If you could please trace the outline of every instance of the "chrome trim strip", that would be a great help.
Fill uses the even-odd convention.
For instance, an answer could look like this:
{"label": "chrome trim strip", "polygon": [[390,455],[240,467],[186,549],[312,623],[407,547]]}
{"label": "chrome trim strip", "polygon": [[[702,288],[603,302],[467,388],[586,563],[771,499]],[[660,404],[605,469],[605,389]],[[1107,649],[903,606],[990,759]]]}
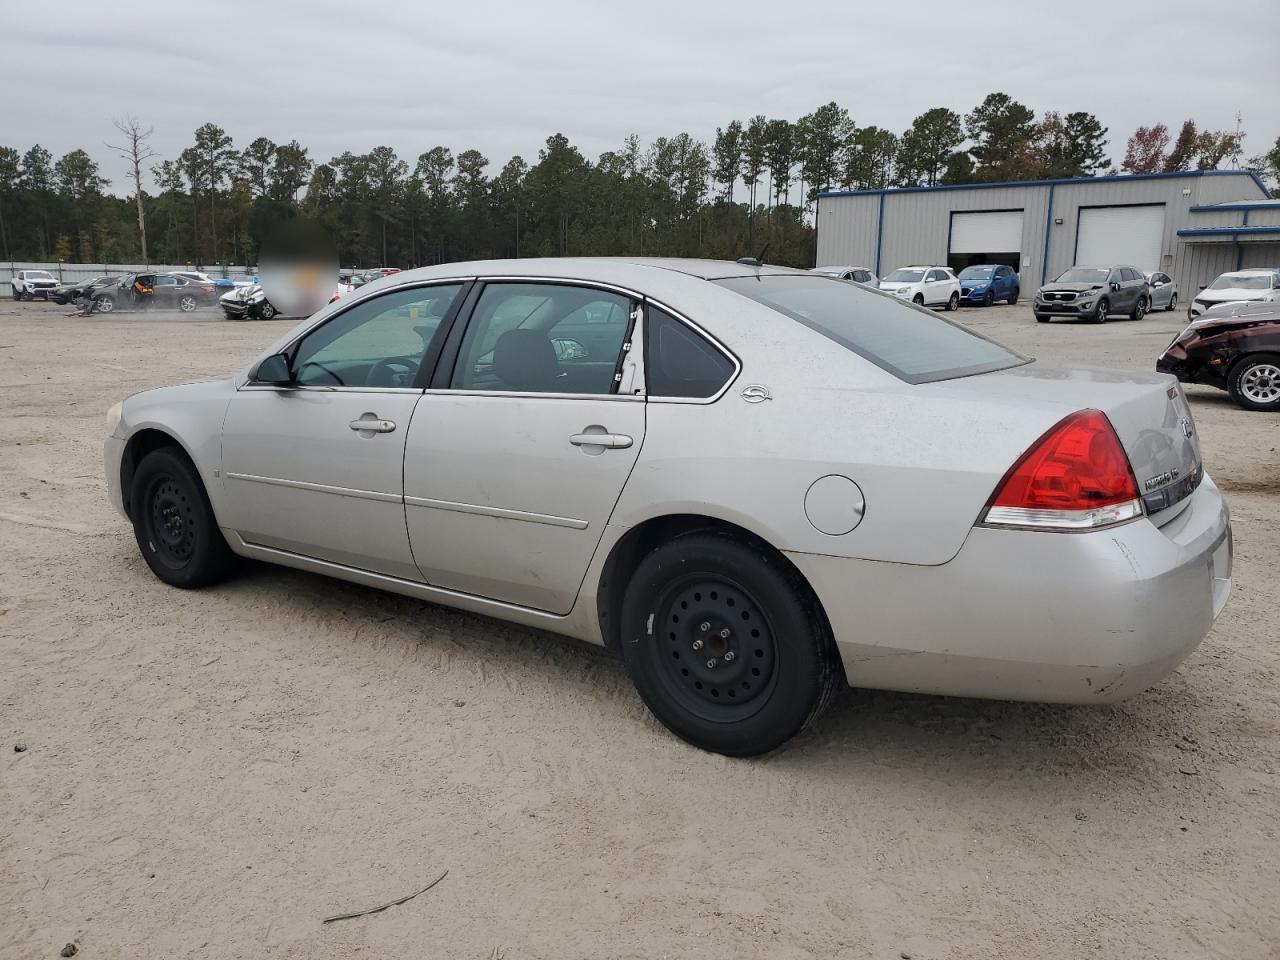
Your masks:
{"label": "chrome trim strip", "polygon": [[533,513],[529,512],[420,497],[405,496],[404,501],[407,506],[414,506],[549,525],[579,530],[587,529],[589,525],[585,520]]}
{"label": "chrome trim strip", "polygon": [[287,386],[258,383],[251,381],[246,381],[237,390],[254,391],[275,391],[280,393],[307,392],[326,392],[350,394],[354,393],[371,394],[420,394],[422,390],[417,388],[371,387],[349,386],[309,385],[291,385]]}
{"label": "chrome trim strip", "polygon": [[428,388],[425,393],[432,396],[494,397],[499,398],[537,398],[643,402],[646,398],[641,395],[597,394],[480,390],[470,390],[449,388],[435,389]]}
{"label": "chrome trim strip", "polygon": [[278,478],[265,477],[254,475],[226,472],[224,478],[324,493],[355,498],[386,502],[399,503],[403,501],[402,495],[375,491],[364,490],[331,485]]}

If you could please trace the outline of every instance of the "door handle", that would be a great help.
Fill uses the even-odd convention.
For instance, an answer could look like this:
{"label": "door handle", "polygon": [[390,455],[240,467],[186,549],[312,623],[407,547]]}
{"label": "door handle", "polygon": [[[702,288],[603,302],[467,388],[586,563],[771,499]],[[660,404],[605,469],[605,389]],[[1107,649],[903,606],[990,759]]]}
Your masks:
{"label": "door handle", "polygon": [[568,441],[575,446],[596,446],[614,449],[622,449],[629,448],[633,443],[633,438],[629,435],[605,433],[585,433],[572,435]]}
{"label": "door handle", "polygon": [[355,419],[349,423],[349,428],[354,431],[376,433],[390,433],[396,429],[396,423],[390,420],[371,418],[365,419]]}

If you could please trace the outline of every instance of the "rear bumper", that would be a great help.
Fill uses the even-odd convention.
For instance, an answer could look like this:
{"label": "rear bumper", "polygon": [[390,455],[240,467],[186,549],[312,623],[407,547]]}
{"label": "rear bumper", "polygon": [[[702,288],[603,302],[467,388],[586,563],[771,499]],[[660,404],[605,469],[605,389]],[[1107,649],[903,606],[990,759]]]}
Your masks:
{"label": "rear bumper", "polygon": [[850,685],[912,692],[1061,703],[1107,703],[1133,696],[1170,674],[1203,641],[1230,593],[1231,536],[1228,510],[1222,495],[1207,476],[1180,514],[1159,528],[1146,518],[1099,532],[1072,534],[974,528],[955,559],[933,567],[788,554],[816,591],[828,615]]}

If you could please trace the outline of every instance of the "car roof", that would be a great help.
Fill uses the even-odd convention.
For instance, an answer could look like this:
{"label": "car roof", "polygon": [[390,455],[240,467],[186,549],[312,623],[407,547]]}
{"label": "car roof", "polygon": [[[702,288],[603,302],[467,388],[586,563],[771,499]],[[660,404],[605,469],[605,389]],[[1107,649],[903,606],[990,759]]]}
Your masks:
{"label": "car roof", "polygon": [[1219,276],[1225,276],[1234,277],[1238,276],[1242,277],[1247,276],[1273,276],[1280,271],[1280,269],[1274,268],[1249,268],[1224,272]]}

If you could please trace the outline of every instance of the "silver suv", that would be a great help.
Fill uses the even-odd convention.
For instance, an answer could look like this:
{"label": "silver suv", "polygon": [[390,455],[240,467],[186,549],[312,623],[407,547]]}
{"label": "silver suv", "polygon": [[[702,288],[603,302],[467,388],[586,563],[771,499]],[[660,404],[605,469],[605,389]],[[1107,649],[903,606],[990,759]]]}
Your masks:
{"label": "silver suv", "polygon": [[1034,310],[1037,321],[1044,323],[1056,316],[1081,318],[1102,324],[1108,315],[1125,314],[1140,321],[1147,312],[1151,302],[1151,293],[1145,273],[1132,265],[1109,266],[1073,266],[1036,292]]}

